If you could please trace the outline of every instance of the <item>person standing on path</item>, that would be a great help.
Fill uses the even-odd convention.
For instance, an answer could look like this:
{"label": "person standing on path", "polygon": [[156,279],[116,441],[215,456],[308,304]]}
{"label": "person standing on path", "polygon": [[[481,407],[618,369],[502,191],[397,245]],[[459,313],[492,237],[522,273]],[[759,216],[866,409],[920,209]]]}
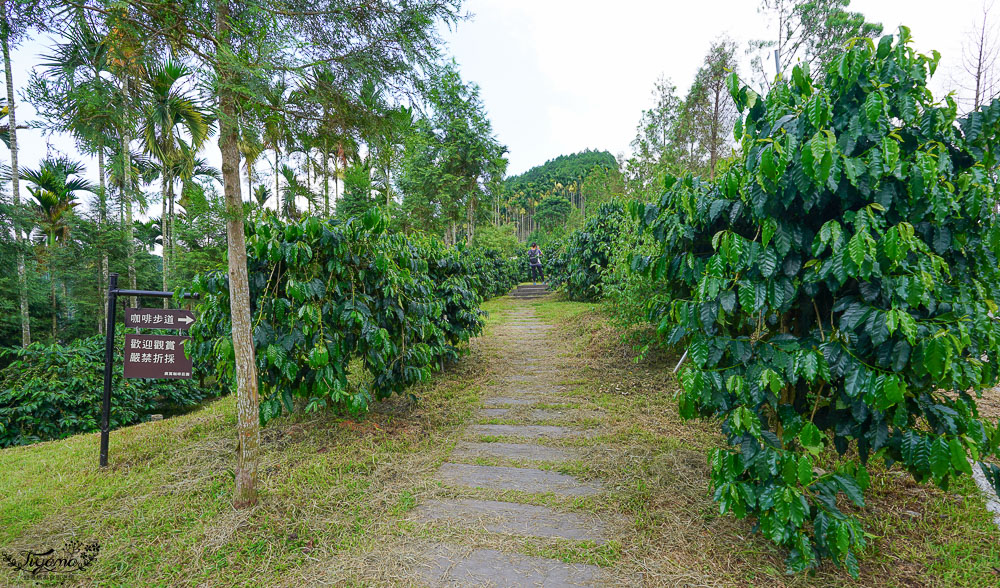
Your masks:
{"label": "person standing on path", "polygon": [[544,277],[542,268],[541,257],[542,253],[536,242],[533,242],[528,252],[530,273],[533,283],[537,284],[536,278],[544,283]]}

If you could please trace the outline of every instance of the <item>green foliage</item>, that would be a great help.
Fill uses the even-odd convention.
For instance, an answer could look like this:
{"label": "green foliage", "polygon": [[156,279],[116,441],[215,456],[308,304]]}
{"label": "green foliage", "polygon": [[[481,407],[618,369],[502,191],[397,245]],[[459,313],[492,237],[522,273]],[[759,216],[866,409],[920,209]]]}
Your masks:
{"label": "green foliage", "polygon": [[473,240],[473,245],[478,248],[487,249],[491,249],[500,252],[509,257],[513,257],[517,255],[521,249],[521,245],[517,237],[517,227],[511,223],[498,226],[489,224],[478,227]]}
{"label": "green foliage", "polygon": [[[372,209],[360,219],[324,220],[308,216],[299,221],[283,222],[270,213],[247,225],[248,263],[254,341],[261,388],[261,418],[263,422],[293,408],[293,397],[307,399],[307,411],[327,407],[354,412],[364,411],[372,399],[382,399],[428,377],[444,361],[459,357],[459,345],[482,330],[482,312],[477,308],[484,296],[502,290],[511,282],[501,256],[446,248],[436,239],[418,235],[408,237],[387,231],[388,221],[378,209]],[[196,278],[193,288],[201,294],[199,320],[192,328],[191,354],[197,364],[208,367],[225,385],[232,382],[234,368],[227,273],[218,270]],[[371,379],[355,387],[348,385],[349,368],[358,364]],[[486,274],[483,278],[475,274],[477,264]]]}
{"label": "green foliage", "polygon": [[517,257],[498,250],[475,247],[462,249],[463,260],[467,260],[470,265],[471,273],[470,280],[473,286],[483,299],[488,299],[506,294],[519,283],[524,272]]}
{"label": "green foliage", "polygon": [[777,39],[755,40],[750,42],[751,53],[756,52],[751,62],[752,69],[765,87],[770,87],[774,69],[773,52],[777,50],[779,61],[778,68],[784,79],[794,64],[801,63],[817,72],[817,78],[822,78],[832,61],[856,38],[875,38],[883,33],[882,24],[867,22],[863,14],[849,11],[850,0],[761,0],[760,9],[778,29]]}
{"label": "green foliage", "polygon": [[405,151],[402,155],[399,185],[404,195],[403,206],[408,227],[427,232],[433,231],[444,236],[450,244],[456,243],[458,226],[465,225],[465,235],[474,235],[477,215],[480,206],[497,186],[507,166],[505,156],[506,148],[496,139],[477,85],[463,81],[454,63],[433,69],[430,81],[425,89],[431,109],[430,115],[417,121],[406,141]]}
{"label": "green foliage", "polygon": [[571,203],[567,198],[560,196],[548,196],[543,199],[536,209],[535,217],[541,227],[549,230],[565,222],[573,208]]}
{"label": "green foliage", "polygon": [[563,243],[556,258],[549,269],[553,285],[564,285],[570,299],[580,301],[599,300],[603,292],[603,281],[618,242],[623,232],[634,232],[634,223],[629,222],[621,203],[616,201],[602,205],[596,215],[588,219],[582,228],[571,233]]}
{"label": "green foliage", "polygon": [[344,192],[343,197],[337,204],[336,211],[338,216],[344,219],[362,216],[370,209],[376,205],[373,196],[373,187],[371,175],[371,166],[367,162],[359,161],[348,166],[344,173]]}
{"label": "green foliage", "polygon": [[[958,120],[953,100],[936,105],[926,85],[938,59],[914,53],[904,26],[899,39],[861,40],[832,60],[821,85],[811,78],[807,67],[796,67],[789,82],[776,85],[764,100],[731,76],[730,89],[743,117],[735,126],[743,157],[711,184],[689,177],[671,183],[659,203],[636,203],[632,209],[642,228],[662,244],[659,253],[635,258],[634,267],[669,286],[669,301],[654,318],[666,344],[685,344],[691,361],[682,373],[681,415],[719,418],[730,446],[710,452],[711,475],[721,512],[755,517],[762,535],[789,549],[788,570],[801,571],[828,557],[857,576],[857,552],[866,545],[864,531],[845,506],[863,507],[870,459],[899,464],[917,480],[947,488],[953,477],[973,471],[969,461],[996,455],[1000,434],[995,426],[979,420],[974,396],[996,384],[1000,337],[995,294],[1000,288],[1000,229],[996,225],[996,149],[1000,141],[1000,101]],[[979,463],[995,486],[1000,486],[1000,467]],[[831,464],[830,446],[842,457]]]}
{"label": "green foliage", "polygon": [[[104,336],[93,336],[77,340],[67,345],[34,343],[26,348],[12,348],[0,352],[4,361],[12,360],[0,373],[0,447],[26,444],[99,430],[101,399],[103,388]],[[152,380],[123,378],[121,361],[116,361],[111,408],[111,427],[116,428],[142,421],[149,413],[192,406],[208,397],[208,390],[189,380]],[[124,336],[119,332],[116,354],[121,359]]]}
{"label": "green foliage", "polygon": [[575,154],[561,155],[523,173],[505,180],[505,186],[512,193],[522,192],[527,196],[539,201],[557,184],[567,186],[575,182],[581,184],[589,174],[598,169],[617,170],[619,166],[613,155],[606,151],[596,151],[586,150]]}
{"label": "green foliage", "polygon": [[558,157],[519,175],[508,178],[504,181],[504,199],[498,206],[505,220],[517,222],[519,227],[518,235],[522,240],[543,242],[560,237],[579,223],[589,204],[596,205],[608,199],[616,191],[620,192],[622,180],[616,159],[608,151],[587,151]]}

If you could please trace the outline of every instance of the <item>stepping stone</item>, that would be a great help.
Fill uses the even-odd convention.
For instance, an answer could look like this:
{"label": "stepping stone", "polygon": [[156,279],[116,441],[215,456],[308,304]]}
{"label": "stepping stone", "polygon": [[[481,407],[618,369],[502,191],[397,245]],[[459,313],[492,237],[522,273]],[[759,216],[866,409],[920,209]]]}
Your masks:
{"label": "stepping stone", "polygon": [[548,438],[555,439],[584,436],[591,436],[592,432],[559,426],[541,425],[510,425],[484,424],[482,425],[472,425],[467,429],[468,433],[474,436],[508,436],[532,439]]}
{"label": "stepping stone", "polygon": [[573,453],[565,449],[533,444],[509,443],[493,443],[459,442],[452,453],[452,457],[474,458],[479,457],[494,457],[518,460],[553,461],[567,461],[574,457]]}
{"label": "stepping stone", "polygon": [[521,396],[517,397],[492,397],[483,400],[483,405],[487,407],[504,406],[521,406],[539,404],[556,404],[561,403],[548,397],[538,396]]}
{"label": "stepping stone", "polygon": [[436,477],[444,482],[463,486],[501,490],[512,490],[530,493],[545,493],[549,492],[565,496],[587,496],[599,493],[604,488],[599,483],[580,481],[573,477],[555,472],[534,469],[496,466],[483,466],[464,464],[444,463],[438,471]]}
{"label": "stepping stone", "polygon": [[554,560],[511,553],[506,553],[491,549],[479,549],[471,550],[449,546],[438,546],[424,555],[428,563],[418,571],[424,581],[434,587],[453,587],[486,586],[501,588],[515,588],[535,586],[548,588],[594,586],[605,573],[597,566],[586,564],[569,564]]}
{"label": "stepping stone", "polygon": [[508,534],[544,538],[558,538],[581,541],[606,542],[608,533],[606,524],[599,518],[585,513],[561,512],[548,507],[507,502],[469,499],[447,499],[443,500],[430,500],[414,509],[411,516],[418,522],[440,521],[457,523],[464,529],[481,529],[491,533]]}
{"label": "stepping stone", "polygon": [[529,416],[530,419],[538,421],[563,419],[567,417],[567,413],[563,411],[540,409],[535,409],[530,411]]}
{"label": "stepping stone", "polygon": [[544,374],[526,374],[510,376],[507,378],[509,381],[520,382],[538,382],[539,380],[545,378],[539,378]]}
{"label": "stepping stone", "polygon": [[483,416],[489,418],[497,418],[506,416],[511,410],[510,408],[485,408],[480,411]]}

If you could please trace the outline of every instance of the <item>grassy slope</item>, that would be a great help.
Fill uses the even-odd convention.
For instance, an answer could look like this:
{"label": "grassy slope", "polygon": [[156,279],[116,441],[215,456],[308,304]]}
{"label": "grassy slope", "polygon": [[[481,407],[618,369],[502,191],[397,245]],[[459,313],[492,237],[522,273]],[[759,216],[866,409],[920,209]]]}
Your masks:
{"label": "grassy slope", "polygon": [[[326,414],[297,415],[280,419],[262,429],[261,505],[247,512],[231,509],[235,453],[235,398],[224,398],[195,413],[159,422],[143,424],[111,432],[110,472],[96,472],[99,436],[94,434],[0,451],[0,548],[59,546],[66,538],[99,539],[102,552],[87,573],[69,576],[71,582],[119,585],[274,584],[289,570],[329,557],[340,550],[365,550],[378,537],[375,528],[412,504],[411,485],[443,459],[458,425],[467,420],[477,396],[477,373],[486,357],[478,352],[415,392],[422,400],[416,405],[406,398],[393,398],[360,423]],[[27,581],[0,566],[0,587]]]}
{"label": "grassy slope", "polygon": [[[419,404],[396,398],[359,423],[326,415],[303,415],[282,419],[264,429],[261,506],[239,513],[230,507],[235,418],[233,398],[222,399],[193,414],[112,432],[111,471],[95,472],[99,437],[94,434],[0,452],[0,548],[58,546],[66,538],[99,539],[103,550],[92,568],[61,581],[114,585],[351,584],[378,577],[377,585],[396,579],[387,557],[365,557],[434,533],[401,520],[413,504],[443,490],[428,478],[446,456],[483,392],[504,370],[501,351],[488,336],[474,342],[472,355],[419,391]],[[602,407],[606,416],[591,423],[600,430],[595,438],[558,442],[579,445],[584,457],[555,469],[605,480],[612,492],[596,501],[582,501],[567,508],[620,515],[628,522],[618,540],[605,547],[564,549],[528,540],[504,543],[508,548],[613,567],[625,583],[731,585],[853,585],[839,569],[827,565],[814,576],[784,576],[781,552],[751,532],[751,523],[720,515],[709,498],[705,450],[720,441],[714,423],[680,422],[671,395],[676,385],[664,360],[635,364],[591,305],[543,301],[538,315],[561,326],[570,360],[581,376],[563,384]],[[948,492],[916,485],[893,472],[878,471],[863,519],[872,536],[858,585],[987,586],[1000,578],[1000,534],[992,524],[972,483],[963,481]],[[0,586],[28,581],[0,567]],[[502,299],[488,304],[493,311],[513,304]],[[548,498],[528,496],[515,499],[544,504]]]}

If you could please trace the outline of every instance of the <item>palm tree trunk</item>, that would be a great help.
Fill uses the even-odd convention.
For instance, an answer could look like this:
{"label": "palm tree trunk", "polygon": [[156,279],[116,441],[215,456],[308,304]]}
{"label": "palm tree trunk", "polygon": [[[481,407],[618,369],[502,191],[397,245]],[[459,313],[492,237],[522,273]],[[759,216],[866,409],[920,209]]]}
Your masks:
{"label": "palm tree trunk", "polygon": [[[137,289],[137,283],[135,261],[135,244],[131,189],[131,169],[130,138],[127,130],[122,133],[121,142],[123,162],[123,189],[121,195],[124,201],[125,217],[127,236],[126,248],[127,256],[127,270],[130,288]],[[123,80],[123,95],[125,102],[129,102],[128,82]],[[137,297],[130,297],[129,304],[134,308],[138,307],[138,301]]]}
{"label": "palm tree trunk", "polygon": [[[11,172],[13,196],[13,203],[15,207],[20,205],[18,157],[18,149],[16,135],[16,125],[14,92],[8,33],[4,33],[0,39],[2,47],[7,95],[9,137],[11,157]],[[17,256],[17,269],[22,337],[22,346],[27,347],[30,343],[30,321],[28,303],[26,268],[24,251],[19,249]],[[2,22],[6,24],[9,18],[7,6],[7,0],[0,0],[0,6]],[[21,229],[15,224],[15,240],[22,244]],[[8,27],[2,26],[3,31],[7,31]]]}
{"label": "palm tree trunk", "polygon": [[339,159],[341,158],[334,156],[334,198],[335,210],[336,208],[336,203],[339,199]]}
{"label": "palm tree trunk", "polygon": [[248,185],[248,195],[252,195],[254,186],[253,187],[252,174],[252,168],[253,164],[247,157],[245,161],[247,175]]}
{"label": "palm tree trunk", "polygon": [[67,284],[64,279],[60,284],[60,288],[63,299],[64,315],[68,320],[72,320],[74,317],[73,307],[70,302],[70,298],[68,292],[68,288]]}
{"label": "palm tree trunk", "polygon": [[324,145],[323,158],[324,193],[325,209],[325,214],[328,218],[330,215],[329,179],[329,166],[328,164],[329,154]]}
{"label": "palm tree trunk", "polygon": [[[222,171],[227,214],[228,263],[232,333],[232,340],[235,354],[238,416],[237,427],[238,438],[234,506],[241,509],[257,503],[257,477],[260,441],[259,401],[255,354],[251,333],[250,303],[242,203],[238,173],[239,159],[235,96],[232,95],[233,74],[227,67],[225,57],[216,62],[217,74],[221,82],[217,89],[221,114],[219,144],[222,157]],[[216,0],[216,35],[218,51],[228,50],[230,32],[228,0]]]}
{"label": "palm tree trunk", "polygon": [[281,216],[281,202],[279,188],[279,150],[276,144],[274,150],[275,151],[274,158],[274,192],[275,204],[278,209],[278,215]]}
{"label": "palm tree trunk", "polygon": [[475,227],[474,226],[475,198],[471,198],[467,207],[467,240],[466,238],[467,245],[471,246],[473,241]]}
{"label": "palm tree trunk", "polygon": [[106,285],[109,279],[109,258],[105,240],[105,232],[107,220],[106,173],[104,146],[103,138],[98,141],[99,205],[99,232],[102,242],[101,277],[100,281],[101,299],[98,321],[98,332],[103,335],[106,322],[108,295]]}
{"label": "palm tree trunk", "polygon": [[[167,291],[168,282],[169,254],[168,199],[168,190],[169,182],[166,170],[166,165],[164,161],[161,176],[161,217],[160,221],[162,257],[162,290]],[[163,308],[168,308],[168,300],[163,299]]]}
{"label": "palm tree trunk", "polygon": [[[176,248],[175,225],[176,221],[175,204],[175,197],[173,179],[171,177],[168,187],[169,206],[168,215],[169,224],[168,233],[169,237],[168,242],[169,249],[170,267],[171,271],[175,271],[174,266],[176,262]],[[170,300],[164,298],[165,309]],[[238,180],[238,166],[237,168],[237,182]],[[167,285],[170,286],[169,279]]]}
{"label": "palm tree trunk", "polygon": [[312,192],[311,158],[309,152],[306,152],[305,157],[306,161],[305,163],[307,175],[307,191]]}
{"label": "palm tree trunk", "polygon": [[52,314],[51,327],[52,341],[56,343],[57,323],[57,304],[54,272],[50,266],[49,272],[51,296],[51,306]]}

